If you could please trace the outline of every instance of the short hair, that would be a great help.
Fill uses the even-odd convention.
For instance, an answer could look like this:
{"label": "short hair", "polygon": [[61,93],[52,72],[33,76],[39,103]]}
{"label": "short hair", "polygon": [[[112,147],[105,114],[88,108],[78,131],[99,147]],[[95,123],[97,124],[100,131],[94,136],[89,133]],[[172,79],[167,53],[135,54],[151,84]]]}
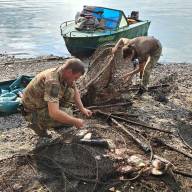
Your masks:
{"label": "short hair", "polygon": [[126,47],[123,47],[122,51],[123,53],[123,57],[124,59],[130,56],[131,56],[131,55],[133,52],[133,48],[130,46]]}
{"label": "short hair", "polygon": [[85,72],[84,64],[80,59],[76,58],[71,58],[67,60],[65,64],[63,69],[65,70],[66,69],[71,69],[73,73],[81,73],[83,75]]}

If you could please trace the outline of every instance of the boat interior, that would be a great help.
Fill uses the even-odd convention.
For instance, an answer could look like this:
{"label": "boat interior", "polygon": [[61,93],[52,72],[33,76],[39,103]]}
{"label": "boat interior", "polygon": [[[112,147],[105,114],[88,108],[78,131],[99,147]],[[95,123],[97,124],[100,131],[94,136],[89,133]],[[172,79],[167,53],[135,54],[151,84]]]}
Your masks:
{"label": "boat interior", "polygon": [[98,30],[107,30],[105,29],[115,30],[124,27],[126,27],[132,24],[139,22],[139,12],[135,11],[132,11],[130,16],[127,19],[123,11],[119,10],[112,9],[100,7],[90,6],[84,6],[82,11],[77,13],[75,17],[76,29],[80,31],[85,31],[85,30],[89,31]]}

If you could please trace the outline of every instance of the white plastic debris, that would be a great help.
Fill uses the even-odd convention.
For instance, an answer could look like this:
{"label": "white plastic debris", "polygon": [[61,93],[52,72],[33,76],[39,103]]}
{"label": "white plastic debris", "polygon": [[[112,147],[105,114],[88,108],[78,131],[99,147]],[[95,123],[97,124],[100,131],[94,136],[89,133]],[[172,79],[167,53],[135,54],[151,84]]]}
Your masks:
{"label": "white plastic debris", "polygon": [[83,130],[79,130],[76,135],[76,136],[81,137],[82,137],[89,131],[86,129],[81,129]]}
{"label": "white plastic debris", "polygon": [[152,174],[155,175],[162,175],[164,173],[162,171],[155,168],[152,168],[151,171]]}
{"label": "white plastic debris", "polygon": [[92,133],[87,133],[83,138],[83,140],[87,140],[91,139]]}

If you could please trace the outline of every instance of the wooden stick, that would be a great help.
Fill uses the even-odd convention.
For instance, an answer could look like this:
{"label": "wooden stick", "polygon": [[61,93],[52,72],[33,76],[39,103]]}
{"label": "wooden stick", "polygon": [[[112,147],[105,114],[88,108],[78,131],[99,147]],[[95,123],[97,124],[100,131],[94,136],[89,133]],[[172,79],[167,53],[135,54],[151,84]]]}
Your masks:
{"label": "wooden stick", "polygon": [[173,165],[171,162],[164,158],[157,155],[154,155],[154,158],[157,159],[158,159],[163,162],[169,164]]}
{"label": "wooden stick", "polygon": [[135,114],[131,114],[124,112],[114,112],[110,114],[118,116],[124,116],[125,117],[126,116],[136,118],[139,116]]}
{"label": "wooden stick", "polygon": [[111,118],[112,122],[115,124],[125,132],[138,144],[139,144],[139,145],[145,152],[149,152],[150,150],[149,146],[145,143],[141,141],[132,133],[125,128],[122,124],[118,123],[115,119]]}
{"label": "wooden stick", "polygon": [[106,113],[99,110],[95,111],[95,112],[102,115],[106,117],[111,117],[117,120],[119,120],[129,123],[136,125],[138,125],[149,129],[156,130],[158,131],[167,133],[172,134],[173,132],[166,130],[161,130],[163,129],[153,127],[140,122],[132,121],[134,120],[129,120],[124,118],[109,114],[110,113]]}
{"label": "wooden stick", "polygon": [[[162,87],[167,87],[171,85],[168,84],[163,84],[159,85],[156,85],[148,87],[148,89],[149,91],[155,89]],[[138,88],[131,88],[127,89],[127,91],[136,91],[140,89]]]}
{"label": "wooden stick", "polygon": [[126,102],[122,103],[118,103],[105,105],[96,106],[92,106],[86,107],[89,109],[93,109],[106,108],[114,107],[121,106],[129,106],[133,103],[131,102]]}
{"label": "wooden stick", "polygon": [[182,150],[178,149],[175,147],[171,145],[166,143],[162,140],[157,138],[155,138],[151,141],[154,143],[156,143],[156,145],[165,146],[169,148],[171,150],[175,151],[184,155],[187,156],[187,157],[192,159],[192,154],[186,152]]}
{"label": "wooden stick", "polygon": [[[129,102],[125,102],[123,103],[118,103],[105,105],[91,106],[85,107],[92,110],[96,109],[107,108],[122,106],[129,106],[133,103]],[[75,112],[79,112],[79,109],[75,110],[73,111]]]}
{"label": "wooden stick", "polygon": [[175,169],[173,169],[173,171],[176,175],[177,174],[181,175],[185,177],[189,177],[192,178],[192,173],[189,173],[181,170]]}
{"label": "wooden stick", "polygon": [[172,150],[173,150],[182,154],[187,157],[188,157],[192,159],[192,154],[186,152],[182,150],[178,149],[175,147],[162,141],[163,144]]}
{"label": "wooden stick", "polygon": [[151,90],[162,87],[167,87],[171,85],[167,84],[162,84],[160,85],[156,85],[148,87],[148,90]]}

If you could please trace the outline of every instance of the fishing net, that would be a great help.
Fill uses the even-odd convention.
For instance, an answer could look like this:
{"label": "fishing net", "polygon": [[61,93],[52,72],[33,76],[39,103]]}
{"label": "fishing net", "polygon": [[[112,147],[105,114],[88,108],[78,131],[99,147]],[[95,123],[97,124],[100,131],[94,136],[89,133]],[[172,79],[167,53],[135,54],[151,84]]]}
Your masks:
{"label": "fishing net", "polygon": [[58,143],[56,144],[52,144],[37,150],[32,154],[25,156],[20,156],[12,158],[1,163],[0,191],[8,192],[13,191],[34,191],[38,189],[42,188],[46,191],[51,191],[53,192],[62,191],[66,192],[71,191],[79,191],[77,192],[91,191],[89,192],[95,191],[99,180],[104,176],[108,174],[113,171],[113,166],[112,162],[108,159],[100,156],[99,161],[94,158],[101,154],[94,151],[89,147],[77,144],[68,144]]}
{"label": "fishing net", "polygon": [[78,86],[81,92],[82,98],[85,103],[88,103],[88,105],[93,104],[100,104],[104,102],[109,101],[121,95],[121,91],[126,88],[131,84],[131,82],[127,82],[125,83],[123,77],[122,79],[122,75],[126,72],[133,70],[132,64],[130,60],[130,62],[125,64],[123,60],[121,50],[117,51],[117,53],[113,54],[112,53],[112,48],[115,44],[106,44],[108,45],[103,45],[98,48],[95,52],[91,58],[88,69],[87,73],[78,81]]}
{"label": "fishing net", "polygon": [[[109,187],[114,185],[113,181],[110,182],[110,177],[115,171],[114,161],[107,155],[108,149],[102,147],[85,145],[76,143],[66,144],[61,141],[54,141],[38,148],[26,155],[15,156],[5,160],[0,161],[0,191],[9,192],[17,191],[22,192],[32,191],[67,192],[83,192],[104,191]],[[96,125],[89,128],[89,132],[93,133],[93,138],[109,138],[114,141],[115,146],[119,146],[126,147],[125,137],[108,126],[98,128]],[[108,183],[104,181],[108,178]]]}

